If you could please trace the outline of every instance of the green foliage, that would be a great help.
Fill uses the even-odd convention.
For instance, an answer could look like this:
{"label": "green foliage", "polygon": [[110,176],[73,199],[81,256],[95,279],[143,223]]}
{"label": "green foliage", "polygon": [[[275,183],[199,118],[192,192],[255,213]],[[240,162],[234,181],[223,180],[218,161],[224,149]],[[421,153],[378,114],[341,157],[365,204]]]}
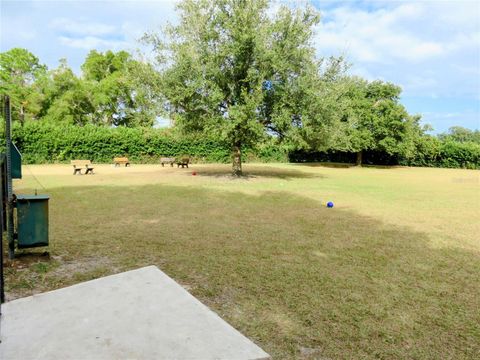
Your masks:
{"label": "green foliage", "polygon": [[35,118],[38,107],[38,93],[34,85],[35,81],[44,75],[47,69],[46,66],[39,63],[39,59],[27,50],[20,48],[14,48],[6,52],[0,53],[0,96],[7,95],[11,97],[12,111],[12,120],[24,122],[28,118]]}
{"label": "green foliage", "polygon": [[47,72],[45,66],[40,65],[36,56],[23,49],[13,49],[0,55],[0,73],[1,81],[0,94],[7,94],[11,97],[13,121],[34,119],[54,123],[84,125],[89,124],[112,126],[153,126],[157,117],[162,114],[163,109],[154,87],[158,75],[152,66],[133,59],[126,51],[101,53],[94,50],[87,55],[85,62],[82,66],[83,76],[78,78],[69,67],[65,59],[60,60],[59,67]]}
{"label": "green foliage", "polygon": [[63,162],[73,159],[86,158],[96,162],[110,163],[115,156],[128,156],[133,162],[157,162],[160,156],[175,157],[186,153],[198,161],[211,162],[227,162],[230,158],[230,149],[226,144],[214,139],[192,135],[180,137],[173,132],[165,129],[143,128],[129,128],[125,127],[111,128],[96,126],[88,124],[82,127],[67,124],[59,125],[37,122],[28,122],[23,126],[14,126],[12,139],[21,151],[24,163],[44,163]]}
{"label": "green foliage", "polygon": [[287,147],[283,144],[278,144],[278,141],[272,138],[270,138],[252,148],[248,148],[245,150],[243,159],[248,162],[254,162],[277,163],[285,163],[289,161],[288,156],[288,152]]}
{"label": "green foliage", "polygon": [[84,63],[81,67],[85,79],[89,81],[95,81],[99,82],[107,78],[111,75],[118,72],[123,72],[127,69],[128,62],[132,60],[130,54],[125,51],[120,51],[117,53],[110,51],[105,52],[104,54],[96,51],[97,50],[92,50],[87,56]]}
{"label": "green foliage", "polygon": [[94,122],[95,107],[93,97],[92,84],[89,84],[77,78],[73,72],[68,66],[66,61],[62,60],[60,66],[51,72],[49,77],[43,80],[43,91],[45,95],[42,104],[43,121],[49,122],[53,124],[69,124],[82,125]]}
{"label": "green foliage", "polygon": [[428,135],[423,135],[425,136],[420,136],[415,139],[415,154],[413,158],[405,159],[401,159],[400,163],[404,165],[419,166],[435,166],[438,157],[440,153],[441,141],[436,137]]}
{"label": "green foliage", "polygon": [[359,78],[354,77],[350,78],[344,78],[338,83],[343,84],[338,95],[340,105],[337,111],[341,113],[341,119],[331,131],[335,140],[332,144],[331,149],[339,151],[357,152],[372,151],[385,153],[391,156],[397,156],[409,158],[413,157],[415,149],[415,139],[423,134],[419,124],[420,116],[410,116],[405,109],[399,102],[401,90],[397,85],[380,81],[369,82]]}
{"label": "green foliage", "polygon": [[480,144],[469,142],[462,143],[448,140],[441,143],[437,160],[436,166],[440,167],[455,168],[480,169]]}
{"label": "green foliage", "polygon": [[[163,35],[153,34],[146,36],[146,40],[154,45],[160,61],[161,77],[161,92],[165,97],[170,116],[184,131],[203,131],[208,134],[213,134],[230,144],[234,152],[233,172],[238,176],[241,172],[239,157],[242,148],[254,146],[265,138],[268,133],[274,133],[292,143],[325,143],[326,133],[322,128],[329,118],[321,113],[323,83],[321,65],[315,56],[315,49],[311,43],[314,28],[319,20],[318,14],[311,8],[293,10],[284,5],[274,14],[269,14],[270,5],[268,0],[236,1],[232,0],[202,1],[184,0],[178,6],[180,20],[178,26],[171,26]],[[327,70],[339,69],[331,66]]]}
{"label": "green foliage", "polygon": [[[72,159],[87,158],[95,162],[110,163],[114,156],[128,156],[133,162],[150,163],[158,163],[159,156],[173,157],[187,155],[193,157],[196,162],[227,162],[231,160],[231,145],[221,139],[199,133],[186,135],[171,129],[112,127],[95,126],[90,124],[81,127],[67,124],[60,125],[51,123],[29,121],[24,126],[14,125],[13,132],[13,140],[22,152],[24,163],[46,163],[65,162]],[[443,141],[435,137],[426,135],[415,139],[415,157],[392,156],[385,152],[367,151],[364,156],[367,163],[391,165],[396,164],[414,166],[480,169],[480,144],[469,142],[462,143],[449,140]],[[329,161],[351,163],[355,159],[351,152],[340,152],[333,149],[323,152],[315,152],[289,147],[279,143],[278,139],[271,137],[254,147],[246,148],[242,156],[242,161],[257,162],[289,162]]]}
{"label": "green foliage", "polygon": [[149,90],[150,81],[143,81],[146,77],[155,78],[156,74],[152,67],[132,59],[131,55],[123,50],[117,53],[110,51],[103,53],[92,50],[87,56],[82,68],[84,81],[92,91],[93,123],[117,126],[121,125],[133,127],[138,126],[152,126],[157,115],[161,113],[158,103]]}
{"label": "green foliage", "polygon": [[[133,161],[150,162],[161,156],[177,156],[187,153],[201,161],[227,162],[233,149],[240,165],[242,161],[331,161],[350,162],[354,153],[360,154],[368,164],[399,164],[417,166],[479,168],[480,131],[456,126],[437,137],[426,135],[426,129],[419,126],[420,116],[410,116],[399,101],[401,90],[398,86],[380,81],[369,82],[360,78],[345,76],[347,66],[341,58],[316,59],[310,42],[314,25],[318,22],[318,15],[310,9],[296,10],[280,7],[276,14],[268,15],[269,1],[247,1],[241,4],[232,0],[204,1],[195,2],[188,0],[180,4],[182,23],[168,29],[169,40],[164,44],[156,33],[146,37],[157,48],[160,59],[160,73],[152,65],[134,59],[126,51],[102,53],[94,50],[88,54],[82,67],[83,77],[77,77],[63,58],[58,67],[50,71],[29,51],[16,48],[0,54],[0,94],[10,94],[14,123],[22,123],[24,127],[15,126],[14,134],[27,162],[59,162],[82,157],[98,162],[110,162],[113,156],[128,155]],[[171,130],[152,129],[152,125],[160,114],[169,116],[175,127]]]}
{"label": "green foliage", "polygon": [[425,135],[416,139],[416,146],[415,155],[410,158],[401,158],[399,162],[403,165],[435,167],[454,168],[480,169],[480,144],[473,142],[463,142],[455,141],[448,137],[436,137]]}
{"label": "green foliage", "polygon": [[460,142],[472,142],[480,144],[480,130],[475,130],[473,131],[469,129],[458,126],[454,126],[449,128],[448,132],[439,135],[439,138],[443,140],[450,140]]}

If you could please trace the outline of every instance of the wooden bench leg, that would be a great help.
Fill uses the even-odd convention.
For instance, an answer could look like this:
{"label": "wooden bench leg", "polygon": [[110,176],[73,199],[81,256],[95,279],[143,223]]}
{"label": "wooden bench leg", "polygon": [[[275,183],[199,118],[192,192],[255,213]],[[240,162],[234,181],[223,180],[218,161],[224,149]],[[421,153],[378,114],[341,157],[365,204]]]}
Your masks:
{"label": "wooden bench leg", "polygon": [[77,173],[81,175],[82,173],[81,174],[81,169],[74,168],[74,172],[73,175],[76,175]]}

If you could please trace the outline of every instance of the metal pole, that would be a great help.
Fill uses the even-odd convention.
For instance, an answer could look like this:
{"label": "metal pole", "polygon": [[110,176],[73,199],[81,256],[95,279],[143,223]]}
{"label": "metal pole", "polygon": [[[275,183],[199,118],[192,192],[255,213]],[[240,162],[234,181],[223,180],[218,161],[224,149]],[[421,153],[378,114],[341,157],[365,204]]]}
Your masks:
{"label": "metal pole", "polygon": [[5,302],[4,277],[4,258],[3,235],[3,188],[2,190],[3,184],[3,173],[4,167],[3,160],[0,159],[0,189],[2,189],[0,192],[2,193],[0,196],[0,317],[1,315],[1,304]]}
{"label": "metal pole", "polygon": [[[3,236],[3,203],[4,199],[3,196],[4,191],[3,188],[4,184],[3,180],[4,176],[4,164],[3,159],[0,159],[0,218],[0,327],[1,325],[1,317],[2,313],[1,304],[5,302],[4,279],[4,257]],[[7,104],[5,100],[5,108]],[[1,343],[1,337],[0,341]],[[1,336],[1,331],[0,335]]]}
{"label": "metal pole", "polygon": [[7,236],[9,259],[14,259],[14,251],[15,247],[14,242],[14,235],[13,212],[13,191],[12,187],[11,164],[11,149],[12,145],[11,138],[11,122],[10,99],[7,95],[5,98],[5,116],[6,124],[5,128],[6,136],[6,183],[7,193],[6,210],[7,232]]}

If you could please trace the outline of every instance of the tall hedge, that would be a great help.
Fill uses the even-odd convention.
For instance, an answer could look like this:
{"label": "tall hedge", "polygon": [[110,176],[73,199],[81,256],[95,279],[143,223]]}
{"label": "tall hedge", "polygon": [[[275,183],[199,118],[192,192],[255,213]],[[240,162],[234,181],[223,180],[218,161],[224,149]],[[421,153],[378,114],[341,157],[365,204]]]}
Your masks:
{"label": "tall hedge", "polygon": [[[51,163],[66,162],[73,159],[88,159],[98,163],[110,163],[113,157],[122,156],[127,156],[131,161],[144,163],[157,162],[160,156],[173,157],[177,156],[188,155],[200,162],[229,162],[231,158],[231,149],[227,144],[216,139],[203,136],[180,136],[170,129],[136,128],[119,127],[113,128],[90,125],[83,126],[67,125],[55,125],[39,122],[28,122],[23,126],[15,124],[12,134],[12,139],[22,153],[24,163]],[[244,157],[246,161],[285,161],[286,155],[280,148],[263,144],[256,149],[245,149]]]}
{"label": "tall hedge", "polygon": [[[72,159],[89,159],[98,163],[110,163],[115,156],[128,156],[132,162],[150,163],[157,162],[160,156],[170,157],[188,155],[192,157],[198,162],[229,162],[231,158],[231,150],[228,145],[212,137],[199,136],[182,136],[170,129],[138,128],[129,128],[123,127],[113,128],[88,125],[82,127],[71,125],[57,125],[31,121],[22,126],[15,124],[12,137],[23,156],[23,163],[47,163],[66,162]],[[450,139],[444,140],[429,136],[425,136],[418,139],[416,155],[412,158],[405,159],[389,156],[387,154],[368,152],[364,155],[367,164],[391,165],[398,164],[402,165],[480,169],[480,144],[469,142],[460,143]],[[327,161],[353,163],[356,155],[350,153],[328,152],[319,153],[295,150],[287,151],[272,139],[253,149],[244,149],[244,161],[280,162],[296,162]]]}
{"label": "tall hedge", "polygon": [[42,163],[63,162],[73,159],[89,159],[95,162],[106,163],[111,162],[113,157],[120,156],[126,156],[135,162],[150,162],[156,160],[161,156],[173,157],[187,154],[202,161],[213,162],[224,162],[230,159],[230,150],[226,145],[213,139],[192,136],[188,137],[180,137],[165,129],[139,128],[128,128],[124,127],[112,128],[88,125],[82,127],[70,125],[57,125],[43,124],[39,122],[30,122],[22,126],[14,126],[12,138],[21,152],[25,163]]}
{"label": "tall hedge", "polygon": [[404,165],[434,167],[455,168],[480,169],[480,144],[473,142],[460,142],[449,139],[440,139],[429,136],[425,136],[418,141],[416,155],[410,159],[400,159],[400,164]]}

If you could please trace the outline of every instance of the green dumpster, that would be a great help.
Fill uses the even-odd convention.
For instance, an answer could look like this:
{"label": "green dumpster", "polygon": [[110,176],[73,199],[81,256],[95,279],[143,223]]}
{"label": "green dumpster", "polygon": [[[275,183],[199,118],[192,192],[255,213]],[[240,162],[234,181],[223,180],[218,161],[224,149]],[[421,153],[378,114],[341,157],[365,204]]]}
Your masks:
{"label": "green dumpster", "polygon": [[48,246],[49,241],[48,234],[48,205],[49,195],[18,195],[16,204],[17,210],[17,221],[16,221],[18,241],[18,248],[27,248],[43,246]]}

